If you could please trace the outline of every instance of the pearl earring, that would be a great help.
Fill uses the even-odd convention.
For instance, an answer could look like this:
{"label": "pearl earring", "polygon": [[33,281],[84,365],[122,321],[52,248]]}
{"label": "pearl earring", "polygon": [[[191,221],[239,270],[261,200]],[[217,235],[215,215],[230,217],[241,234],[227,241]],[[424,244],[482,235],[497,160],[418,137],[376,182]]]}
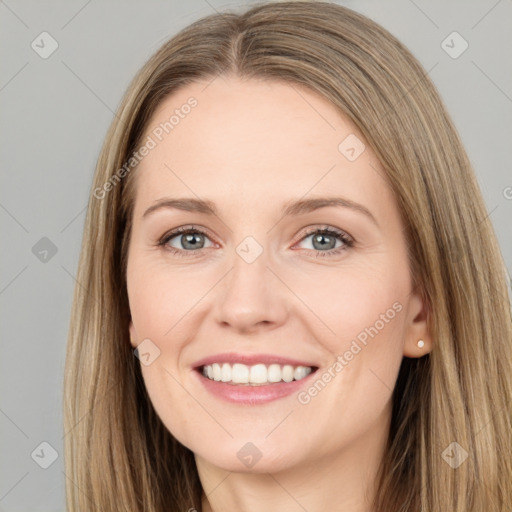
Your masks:
{"label": "pearl earring", "polygon": [[423,340],[420,339],[417,343],[417,345],[419,348],[423,348],[425,344]]}

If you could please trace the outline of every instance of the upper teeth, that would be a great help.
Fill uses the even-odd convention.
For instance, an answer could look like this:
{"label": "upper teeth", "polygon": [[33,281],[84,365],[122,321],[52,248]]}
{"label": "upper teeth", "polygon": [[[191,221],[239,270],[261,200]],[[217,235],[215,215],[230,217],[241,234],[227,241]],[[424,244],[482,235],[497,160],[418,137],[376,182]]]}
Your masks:
{"label": "upper teeth", "polygon": [[229,382],[236,384],[255,384],[276,383],[281,381],[288,382],[301,379],[308,375],[312,371],[311,367],[271,364],[268,367],[264,364],[257,364],[252,366],[236,363],[232,365],[228,363],[219,364],[215,364],[203,366],[203,375],[208,378],[216,381]]}

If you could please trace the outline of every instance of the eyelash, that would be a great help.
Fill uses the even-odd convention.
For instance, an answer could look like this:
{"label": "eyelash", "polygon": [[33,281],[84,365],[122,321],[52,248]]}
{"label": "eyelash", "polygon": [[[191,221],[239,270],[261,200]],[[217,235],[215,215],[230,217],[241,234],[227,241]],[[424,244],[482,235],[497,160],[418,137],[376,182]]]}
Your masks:
{"label": "eyelash", "polygon": [[[354,240],[344,232],[336,228],[325,226],[327,227],[317,228],[304,233],[302,237],[298,242],[302,241],[306,238],[314,234],[320,233],[332,236],[342,241],[344,245],[335,249],[331,249],[326,251],[321,251],[309,250],[316,253],[316,257],[330,257],[338,255],[343,251],[354,246]],[[186,227],[181,227],[165,234],[157,243],[157,247],[162,247],[170,253],[179,257],[186,257],[184,253],[197,253],[201,251],[201,249],[193,251],[187,251],[174,248],[166,245],[170,240],[178,235],[189,234],[200,234],[208,237],[208,234],[201,230],[193,226],[184,226]]]}

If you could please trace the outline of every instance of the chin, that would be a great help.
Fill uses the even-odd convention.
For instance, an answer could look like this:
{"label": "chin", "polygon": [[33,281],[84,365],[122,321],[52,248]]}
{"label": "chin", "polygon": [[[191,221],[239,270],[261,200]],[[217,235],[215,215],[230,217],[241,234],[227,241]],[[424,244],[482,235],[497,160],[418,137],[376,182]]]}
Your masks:
{"label": "chin", "polygon": [[191,450],[209,464],[229,472],[259,474],[270,473],[274,473],[289,469],[301,462],[293,455],[294,447],[289,445],[283,451],[283,446],[274,446],[267,439],[265,444],[263,437],[261,442],[255,441],[244,441],[230,439],[225,445],[222,450],[216,449],[212,451],[212,446],[207,447],[203,450]]}

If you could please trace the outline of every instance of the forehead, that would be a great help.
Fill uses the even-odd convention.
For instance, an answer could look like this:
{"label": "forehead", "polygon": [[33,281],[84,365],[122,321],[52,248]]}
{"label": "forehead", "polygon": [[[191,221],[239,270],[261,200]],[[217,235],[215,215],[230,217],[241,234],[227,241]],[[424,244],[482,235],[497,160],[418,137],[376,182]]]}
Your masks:
{"label": "forehead", "polygon": [[213,200],[261,207],[265,204],[280,204],[292,198],[300,198],[307,194],[328,196],[338,191],[353,200],[375,204],[393,200],[387,189],[385,176],[379,162],[355,126],[323,97],[299,85],[274,81],[244,80],[232,77],[217,77],[213,81],[189,84],[166,98],[155,111],[145,131],[143,141],[152,140],[154,146],[139,164],[137,171],[136,211],[165,195],[207,197]]}

